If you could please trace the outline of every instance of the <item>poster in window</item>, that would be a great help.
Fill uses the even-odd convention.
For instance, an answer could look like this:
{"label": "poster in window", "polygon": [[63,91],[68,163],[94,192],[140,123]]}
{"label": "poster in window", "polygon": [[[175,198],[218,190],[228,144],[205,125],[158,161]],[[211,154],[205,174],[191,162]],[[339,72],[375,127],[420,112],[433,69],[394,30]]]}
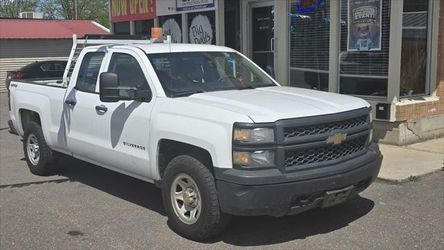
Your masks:
{"label": "poster in window", "polygon": [[382,8],[382,0],[348,0],[348,40],[347,51],[370,51],[381,50],[381,30],[382,18],[381,14]]}
{"label": "poster in window", "polygon": [[188,14],[189,32],[189,42],[195,44],[215,44],[215,29],[214,14],[214,10],[209,12],[205,12],[193,13]]}
{"label": "poster in window", "polygon": [[181,15],[171,15],[169,16],[163,16],[159,17],[159,22],[163,30],[164,40],[169,35],[171,35],[172,41],[174,43],[181,43],[182,41],[182,30],[181,28],[182,24],[181,19]]}

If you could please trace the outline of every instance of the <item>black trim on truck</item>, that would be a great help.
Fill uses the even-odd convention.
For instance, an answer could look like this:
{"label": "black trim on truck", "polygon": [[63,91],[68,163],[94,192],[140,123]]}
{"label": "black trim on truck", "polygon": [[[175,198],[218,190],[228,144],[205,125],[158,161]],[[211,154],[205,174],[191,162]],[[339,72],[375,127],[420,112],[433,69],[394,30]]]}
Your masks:
{"label": "black trim on truck", "polygon": [[[215,172],[219,201],[222,211],[229,214],[247,216],[263,215],[280,216],[299,213],[315,207],[324,207],[346,201],[365,189],[375,180],[379,172],[382,160],[382,156],[377,145],[373,143],[369,146],[369,150],[362,156],[337,164],[322,168],[317,168],[287,173],[283,173],[276,169],[269,169],[252,171],[236,169],[227,169],[215,168]],[[331,193],[341,192],[340,199],[331,202]]]}

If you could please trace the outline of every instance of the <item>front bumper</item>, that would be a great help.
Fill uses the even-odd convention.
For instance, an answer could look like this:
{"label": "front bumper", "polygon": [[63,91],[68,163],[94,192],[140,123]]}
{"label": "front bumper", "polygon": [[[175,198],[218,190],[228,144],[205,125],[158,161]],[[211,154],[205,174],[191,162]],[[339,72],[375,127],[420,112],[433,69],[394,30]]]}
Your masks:
{"label": "front bumper", "polygon": [[261,170],[255,171],[232,169],[227,170],[216,168],[215,172],[219,201],[222,211],[229,214],[246,216],[269,215],[278,217],[290,214],[296,214],[317,207],[325,205],[324,199],[328,191],[336,190],[346,188],[350,188],[350,192],[344,201],[354,196],[368,187],[376,178],[379,172],[382,160],[382,156],[376,144],[370,144],[367,152],[363,155],[350,160],[326,167],[315,168],[310,170],[299,171],[283,174],[278,169]]}

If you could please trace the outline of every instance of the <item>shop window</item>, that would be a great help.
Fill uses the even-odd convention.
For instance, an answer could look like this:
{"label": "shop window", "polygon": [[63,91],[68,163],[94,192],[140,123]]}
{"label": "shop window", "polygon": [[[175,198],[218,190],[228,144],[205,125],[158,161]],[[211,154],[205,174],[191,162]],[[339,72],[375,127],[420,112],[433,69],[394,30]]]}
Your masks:
{"label": "shop window", "polygon": [[428,94],[427,83],[428,44],[429,12],[429,1],[427,0],[420,1],[416,0],[404,0],[403,11],[402,47],[401,64],[401,72],[400,95],[402,97]]}
{"label": "shop window", "polygon": [[215,11],[209,11],[205,12],[189,13],[188,16],[188,22],[189,42],[195,44],[216,44],[215,15]]}
{"label": "shop window", "polygon": [[340,22],[341,28],[340,51],[340,70],[339,74],[340,82],[340,93],[356,95],[377,96],[387,96],[389,54],[390,4],[390,0],[341,0],[341,17]]}
{"label": "shop window", "polygon": [[137,20],[139,21],[134,21],[135,29],[135,35],[144,35],[150,37],[151,35],[151,28],[154,27],[154,21],[152,20]]}
{"label": "shop window", "polygon": [[130,22],[118,22],[113,24],[113,30],[114,34],[119,35],[129,35],[130,33]]}
{"label": "shop window", "polygon": [[224,0],[224,7],[225,11],[224,15],[225,35],[225,46],[232,48],[236,50],[240,51],[240,0]]}
{"label": "shop window", "polygon": [[181,43],[182,41],[182,24],[181,13],[176,15],[160,16],[159,19],[159,23],[160,27],[162,27],[165,40],[167,35],[171,35],[172,42],[175,43]]}
{"label": "shop window", "polygon": [[330,1],[326,0],[308,1],[292,0],[290,3],[290,86],[300,87],[328,91],[329,65],[329,51],[330,9]]}

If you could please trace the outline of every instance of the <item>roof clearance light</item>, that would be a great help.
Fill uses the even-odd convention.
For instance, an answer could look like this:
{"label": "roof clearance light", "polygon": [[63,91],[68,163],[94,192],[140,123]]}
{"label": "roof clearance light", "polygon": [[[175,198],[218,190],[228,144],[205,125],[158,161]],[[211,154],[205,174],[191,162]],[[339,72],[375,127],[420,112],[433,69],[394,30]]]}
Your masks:
{"label": "roof clearance light", "polygon": [[156,27],[152,27],[151,30],[151,40],[155,42],[159,42],[162,41],[163,43],[163,32],[162,28]]}

